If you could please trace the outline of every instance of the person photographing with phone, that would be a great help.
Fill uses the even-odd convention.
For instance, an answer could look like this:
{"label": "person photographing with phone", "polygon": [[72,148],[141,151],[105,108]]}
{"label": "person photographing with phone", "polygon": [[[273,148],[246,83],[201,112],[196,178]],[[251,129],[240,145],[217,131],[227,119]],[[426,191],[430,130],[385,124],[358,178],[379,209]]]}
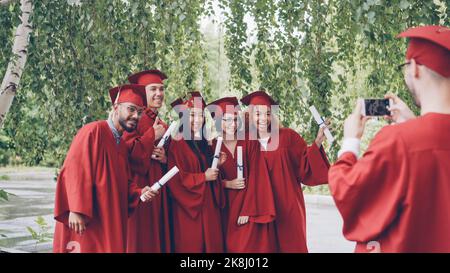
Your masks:
{"label": "person photographing with phone", "polygon": [[336,163],[329,170],[329,183],[331,192],[344,221],[343,232],[347,239],[356,242],[355,252],[450,252],[450,212],[448,208],[450,204],[450,63],[450,28],[438,26],[425,26],[408,29],[397,37],[409,38],[406,61],[403,65],[405,82],[416,104],[420,109],[420,116],[416,117],[406,104],[399,98],[391,93],[385,96],[392,101],[389,107],[390,115],[384,118],[393,121],[392,125],[382,128],[372,141],[363,156],[358,159],[360,142],[366,122],[370,117],[361,114],[363,104],[358,103],[353,112],[344,122],[344,140]]}

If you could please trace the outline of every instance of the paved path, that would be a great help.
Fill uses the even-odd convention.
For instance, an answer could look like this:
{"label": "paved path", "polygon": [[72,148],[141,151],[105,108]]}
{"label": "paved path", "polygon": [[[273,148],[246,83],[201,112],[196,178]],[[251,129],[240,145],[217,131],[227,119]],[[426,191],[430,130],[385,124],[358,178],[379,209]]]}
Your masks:
{"label": "paved path", "polygon": [[324,203],[319,200],[319,203],[311,202],[311,198],[306,197],[307,227],[307,241],[309,252],[314,253],[323,253],[336,252],[340,253],[344,252],[353,252],[355,243],[345,240],[342,234],[342,219],[334,204],[330,201]]}
{"label": "paved path", "polygon": [[[53,233],[54,227],[53,213],[55,184],[54,177],[54,169],[35,169],[35,168],[19,170],[0,168],[0,176],[7,175],[9,179],[5,180],[0,179],[0,188],[16,195],[17,196],[11,196],[9,201],[0,201],[0,247],[17,249],[26,251],[41,252],[47,252],[51,251],[51,242],[37,244],[25,227],[31,226],[34,230],[39,231],[38,225],[34,222],[38,216],[43,216],[50,228],[50,232]],[[310,252],[352,252],[354,244],[345,240],[342,234],[342,221],[333,203],[329,197],[306,196],[307,218],[308,246]]]}
{"label": "paved path", "polygon": [[49,226],[49,230],[52,234],[54,230],[53,210],[54,202],[54,192],[56,184],[54,180],[54,169],[31,168],[20,170],[0,169],[0,177],[5,175],[10,179],[6,180],[0,180],[0,188],[17,196],[9,196],[9,201],[0,201],[0,235],[0,247],[13,248],[26,251],[31,251],[46,252],[51,250],[51,242],[36,244],[26,226],[28,226],[39,232],[39,227],[35,222],[38,216],[43,216]]}

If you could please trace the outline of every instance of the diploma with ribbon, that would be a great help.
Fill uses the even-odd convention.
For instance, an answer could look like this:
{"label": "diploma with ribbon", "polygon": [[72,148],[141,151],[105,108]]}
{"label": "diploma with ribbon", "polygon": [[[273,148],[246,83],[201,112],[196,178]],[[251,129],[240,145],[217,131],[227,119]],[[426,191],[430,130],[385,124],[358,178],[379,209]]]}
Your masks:
{"label": "diploma with ribbon", "polygon": [[[171,135],[174,130],[175,130],[177,123],[175,120],[174,122],[172,122],[168,129],[166,131],[163,136],[160,140],[157,146],[159,148],[163,147]],[[153,155],[152,154],[152,159],[156,159],[157,158]]]}
{"label": "diploma with ribbon", "polygon": [[220,153],[222,144],[223,138],[219,136],[217,139],[217,143],[215,149],[214,157],[212,163],[211,168],[216,169],[217,169],[218,162],[220,157]]}
{"label": "diploma with ribbon", "polygon": [[243,169],[243,161],[242,150],[242,146],[237,146],[237,177],[238,179],[242,179],[244,178]]}
{"label": "diploma with ribbon", "polygon": [[[314,105],[309,108],[315,120],[319,126],[321,128],[326,126],[325,124],[325,120],[321,117]],[[334,140],[334,138],[328,128],[326,128],[324,132],[325,135],[327,139],[331,145]]]}
{"label": "diploma with ribbon", "polygon": [[[179,170],[176,165],[170,170],[164,175],[160,180],[154,183],[151,187],[152,190],[155,191],[159,190],[162,186],[166,183],[174,176],[179,172]],[[140,197],[141,200],[144,201],[144,195],[143,193]]]}

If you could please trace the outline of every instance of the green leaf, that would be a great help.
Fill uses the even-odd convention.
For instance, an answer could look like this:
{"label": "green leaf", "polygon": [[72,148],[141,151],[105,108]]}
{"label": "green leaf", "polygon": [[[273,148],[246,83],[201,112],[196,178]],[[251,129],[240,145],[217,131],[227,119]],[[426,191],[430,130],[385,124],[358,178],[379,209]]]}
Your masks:
{"label": "green leaf", "polygon": [[8,193],[5,191],[1,189],[0,190],[0,200],[2,199],[8,201]]}
{"label": "green leaf", "polygon": [[407,9],[411,6],[410,5],[409,1],[405,0],[401,0],[399,6],[402,10]]}
{"label": "green leaf", "polygon": [[34,240],[38,240],[38,235],[36,231],[32,228],[28,226],[26,227],[28,231],[31,235]]}
{"label": "green leaf", "polygon": [[46,226],[47,224],[45,220],[42,216],[38,216],[36,220],[34,221],[40,226]]}

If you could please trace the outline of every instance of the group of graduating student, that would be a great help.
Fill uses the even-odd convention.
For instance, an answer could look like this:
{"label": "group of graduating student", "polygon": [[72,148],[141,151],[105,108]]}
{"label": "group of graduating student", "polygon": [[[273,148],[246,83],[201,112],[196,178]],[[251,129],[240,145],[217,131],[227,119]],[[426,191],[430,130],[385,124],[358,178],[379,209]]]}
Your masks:
{"label": "group of graduating student", "polygon": [[[365,154],[359,159],[359,145],[367,118],[362,116],[360,103],[344,123],[344,137],[337,161],[331,168],[322,145],[329,122],[320,128],[314,142],[309,146],[296,131],[279,126],[274,109],[279,105],[266,91],[255,91],[239,100],[247,109],[242,112],[237,97],[226,97],[206,104],[200,92],[194,91],[170,104],[179,117],[179,126],[162,148],[157,144],[169,127],[157,115],[164,102],[164,80],[168,77],[159,70],[145,70],[128,77],[129,83],[109,90],[113,108],[107,120],[89,123],[80,129],[73,141],[58,178],[54,213],[56,221],[53,252],[206,253],[236,253],[307,252],[305,204],[301,184],[312,186],[328,183],[334,199],[344,221],[343,233],[346,238],[356,242],[356,252],[450,252],[450,124],[450,29],[442,26],[426,26],[409,29],[398,36],[410,38],[403,71],[406,83],[421,111],[421,116],[417,118],[404,102],[394,94],[386,95],[395,102],[390,107],[392,124],[385,127],[376,135]],[[150,187],[175,166],[180,171],[158,191]],[[205,109],[211,113],[219,138],[209,139],[206,128]],[[217,167],[211,165],[214,160],[218,162]]]}

